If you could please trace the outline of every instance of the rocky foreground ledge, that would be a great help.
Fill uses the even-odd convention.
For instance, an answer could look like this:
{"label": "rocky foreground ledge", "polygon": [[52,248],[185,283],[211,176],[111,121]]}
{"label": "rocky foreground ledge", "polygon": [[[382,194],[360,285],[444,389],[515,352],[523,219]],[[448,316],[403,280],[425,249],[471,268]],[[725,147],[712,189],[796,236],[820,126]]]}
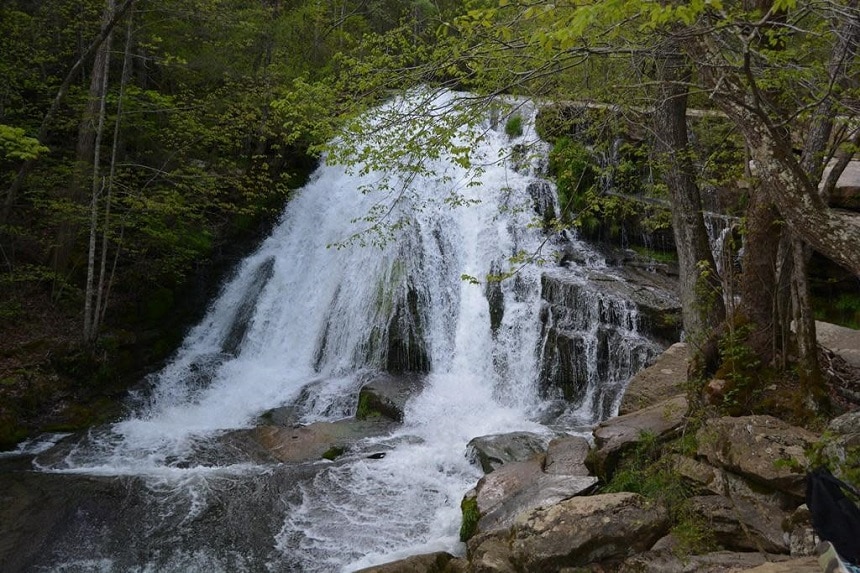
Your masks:
{"label": "rocky foreground ledge", "polygon": [[[817,543],[804,502],[805,472],[814,454],[844,459],[846,452],[860,451],[860,410],[833,419],[821,435],[770,416],[719,417],[692,421],[685,390],[688,350],[684,344],[675,344],[631,381],[621,407],[621,413],[593,430],[593,443],[578,437],[559,437],[543,448],[540,441],[523,433],[478,438],[469,445],[486,474],[464,498],[461,536],[466,543],[466,555],[458,557],[445,553],[426,554],[363,570],[359,573],[516,573],[635,572],[674,573],[699,572],[811,573],[821,571],[813,551]],[[839,330],[841,347],[852,356],[860,347],[860,332]],[[679,490],[680,502],[667,491],[653,492],[653,487]],[[645,461],[658,470],[640,471]],[[630,491],[623,491],[626,476]]]}

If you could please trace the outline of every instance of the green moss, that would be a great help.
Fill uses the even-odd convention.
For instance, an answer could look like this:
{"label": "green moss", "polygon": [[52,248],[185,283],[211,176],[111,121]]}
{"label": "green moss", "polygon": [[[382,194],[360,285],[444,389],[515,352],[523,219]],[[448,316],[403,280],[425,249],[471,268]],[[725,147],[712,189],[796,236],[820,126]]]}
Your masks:
{"label": "green moss", "polygon": [[322,459],[333,460],[339,457],[345,453],[346,449],[342,446],[332,446],[322,454]]}
{"label": "green moss", "polygon": [[371,394],[363,391],[359,394],[358,406],[357,407],[356,418],[360,420],[378,418],[382,416],[381,412],[375,408]]}
{"label": "green moss", "polygon": [[479,518],[480,520],[480,512],[478,506],[477,498],[467,497],[461,502],[462,520],[459,534],[461,542],[466,542],[477,533]]}
{"label": "green moss", "polygon": [[643,246],[634,245],[630,248],[641,256],[646,257],[658,262],[665,263],[677,263],[678,259],[676,251],[662,251],[648,248]]}
{"label": "green moss", "polygon": [[506,123],[505,128],[505,132],[509,138],[513,138],[521,136],[523,133],[523,120],[520,115],[516,114],[509,117]]}

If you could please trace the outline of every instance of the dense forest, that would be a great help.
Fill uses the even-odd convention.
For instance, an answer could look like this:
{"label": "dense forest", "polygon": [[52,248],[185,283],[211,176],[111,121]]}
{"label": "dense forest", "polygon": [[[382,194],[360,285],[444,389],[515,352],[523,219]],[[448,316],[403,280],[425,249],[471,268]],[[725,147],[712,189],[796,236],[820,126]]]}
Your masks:
{"label": "dense forest", "polygon": [[[360,113],[393,93],[422,86],[467,90],[474,113],[484,113],[501,93],[526,96],[546,102],[590,101],[614,107],[588,126],[594,133],[573,141],[582,124],[564,105],[548,105],[541,117],[541,136],[555,145],[551,163],[563,203],[562,212],[546,226],[592,228],[626,217],[646,200],[671,207],[652,215],[651,230],[670,229],[679,267],[685,336],[700,350],[697,368],[730,381],[739,410],[755,409],[760,390],[777,378],[791,380],[794,412],[825,408],[826,394],[815,332],[809,265],[815,251],[835,269],[828,276],[856,291],[860,262],[860,227],[851,213],[829,207],[828,198],[860,142],[857,50],[860,39],[860,9],[854,0],[653,2],[646,0],[544,2],[391,0],[54,0],[43,2],[12,0],[0,5],[0,144],[0,247],[0,337],[0,445],[8,446],[37,428],[79,427],[114,413],[106,404],[135,376],[169,354],[226,267],[271,223],[322,153],[348,164],[367,162],[379,168],[403,167],[404,154],[432,153],[449,145],[454,126],[438,120],[430,137],[375,143],[371,150],[337,134],[366,134]],[[709,248],[703,218],[702,189],[720,189],[733,198],[726,211],[738,216],[738,273],[721,271]],[[642,134],[626,140],[626,200],[595,188],[593,151],[619,130]],[[706,111],[706,118],[691,126],[688,107]],[[469,164],[468,148],[455,150]]]}
{"label": "dense forest", "polygon": [[87,423],[104,408],[104,394],[117,391],[124,377],[156,363],[176,346],[184,326],[202,307],[230,262],[251,245],[315,164],[319,145],[332,136],[335,118],[356,112],[380,96],[370,92],[365,100],[341,79],[344,57],[366,50],[366,38],[388,32],[405,22],[416,39],[438,22],[443,8],[423,2],[139,1],[4,2],[0,7],[2,86],[0,98],[2,276],[0,280],[0,335],[4,341],[0,378],[4,398],[0,407],[0,443],[7,445],[27,434],[19,421],[48,416],[36,424],[65,428]]}

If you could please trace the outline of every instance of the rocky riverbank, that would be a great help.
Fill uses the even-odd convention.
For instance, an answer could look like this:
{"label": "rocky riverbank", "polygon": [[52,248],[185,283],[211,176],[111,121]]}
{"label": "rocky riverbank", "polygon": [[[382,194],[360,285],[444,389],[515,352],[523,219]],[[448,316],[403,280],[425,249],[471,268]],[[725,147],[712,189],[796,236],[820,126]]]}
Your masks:
{"label": "rocky riverbank", "polygon": [[[581,437],[560,437],[541,449],[523,433],[477,439],[469,446],[487,474],[464,496],[462,537],[466,544],[466,555],[457,557],[446,553],[419,556],[364,570],[360,573],[412,573],[661,572],[820,572],[814,550],[817,542],[804,501],[805,471],[828,460],[838,469],[856,470],[856,457],[860,449],[860,411],[845,412],[814,432],[768,415],[720,417],[701,404],[691,408],[686,374],[689,349],[677,343],[632,379],[621,406],[622,414],[595,427],[591,442]],[[860,332],[822,326],[823,339],[831,342],[837,358],[853,358],[860,346]]]}

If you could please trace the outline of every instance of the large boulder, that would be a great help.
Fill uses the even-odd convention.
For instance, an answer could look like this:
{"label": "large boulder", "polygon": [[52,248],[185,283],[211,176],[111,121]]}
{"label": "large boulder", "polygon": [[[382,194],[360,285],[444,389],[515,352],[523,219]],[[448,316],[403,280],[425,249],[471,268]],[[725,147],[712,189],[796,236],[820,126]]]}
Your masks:
{"label": "large boulder", "polygon": [[[829,198],[829,202],[830,206],[858,211],[860,211],[860,161],[851,160],[848,164],[843,172],[840,176]],[[833,161],[826,166],[822,178],[822,183],[826,180],[833,166]]]}
{"label": "large boulder", "polygon": [[476,508],[479,516],[476,529],[462,536],[469,537],[474,533],[485,532],[509,527],[514,521],[517,515],[541,507],[547,507],[558,502],[589,491],[598,482],[596,477],[549,474],[543,472],[543,456],[539,455],[525,462],[511,462],[484,476],[473,490],[467,493],[463,506]]}
{"label": "large boulder", "polygon": [[741,417],[726,417],[708,420],[697,433],[698,455],[707,459],[710,464],[743,476],[755,483],[787,493],[801,500],[805,494],[805,473],[808,463],[805,452],[819,437],[805,429],[793,426],[771,416],[745,416]]}
{"label": "large boulder", "polygon": [[619,414],[623,415],[647,407],[685,392],[683,387],[687,380],[687,373],[689,362],[689,351],[687,343],[675,343],[658,356],[652,364],[636,373],[631,379],[626,389],[620,405]]}
{"label": "large boulder", "polygon": [[536,573],[557,571],[563,567],[574,567],[602,561],[624,558],[647,549],[666,532],[669,526],[669,516],[665,507],[632,493],[612,493],[599,495],[573,498],[519,515],[513,527],[511,549],[512,560],[521,570]]}
{"label": "large boulder", "polygon": [[598,425],[593,432],[596,449],[589,459],[590,469],[597,475],[607,480],[611,476],[622,454],[637,444],[645,434],[649,434],[659,439],[673,434],[684,422],[688,409],[688,404],[685,396],[679,395],[644,409],[610,419]]}
{"label": "large boulder", "polygon": [[544,472],[549,474],[579,476],[586,476],[590,474],[585,462],[590,450],[590,444],[585,438],[578,436],[568,436],[551,440],[547,448],[544,465]]}
{"label": "large boulder", "polygon": [[364,568],[354,573],[463,573],[467,570],[465,560],[453,556],[444,552],[438,552],[429,554],[417,555],[381,565]]}
{"label": "large boulder", "polygon": [[831,350],[842,358],[849,364],[856,368],[860,368],[860,330],[857,330],[825,322],[816,321],[816,331],[817,341],[823,346]]}
{"label": "large boulder", "polygon": [[782,522],[788,515],[776,508],[756,506],[748,501],[733,499],[718,495],[695,496],[689,500],[689,509],[708,523],[709,532],[718,544],[726,549],[744,551],[758,551],[770,553],[789,553],[789,548],[782,531]]}
{"label": "large boulder", "polygon": [[419,375],[379,375],[361,387],[359,394],[356,414],[356,418],[363,420],[380,417],[399,422],[403,420],[406,402],[421,389],[424,379]]}
{"label": "large boulder", "polygon": [[228,434],[233,436],[249,435],[256,444],[271,456],[281,462],[298,462],[337,457],[348,449],[350,445],[366,437],[383,433],[387,427],[384,421],[359,421],[347,419],[336,422],[317,422],[304,426],[292,428],[277,426],[259,426],[250,430],[241,430]]}
{"label": "large boulder", "polygon": [[467,451],[470,456],[482,469],[485,473],[489,473],[510,462],[525,461],[546,450],[546,438],[535,433],[521,431],[476,437],[467,444]]}

